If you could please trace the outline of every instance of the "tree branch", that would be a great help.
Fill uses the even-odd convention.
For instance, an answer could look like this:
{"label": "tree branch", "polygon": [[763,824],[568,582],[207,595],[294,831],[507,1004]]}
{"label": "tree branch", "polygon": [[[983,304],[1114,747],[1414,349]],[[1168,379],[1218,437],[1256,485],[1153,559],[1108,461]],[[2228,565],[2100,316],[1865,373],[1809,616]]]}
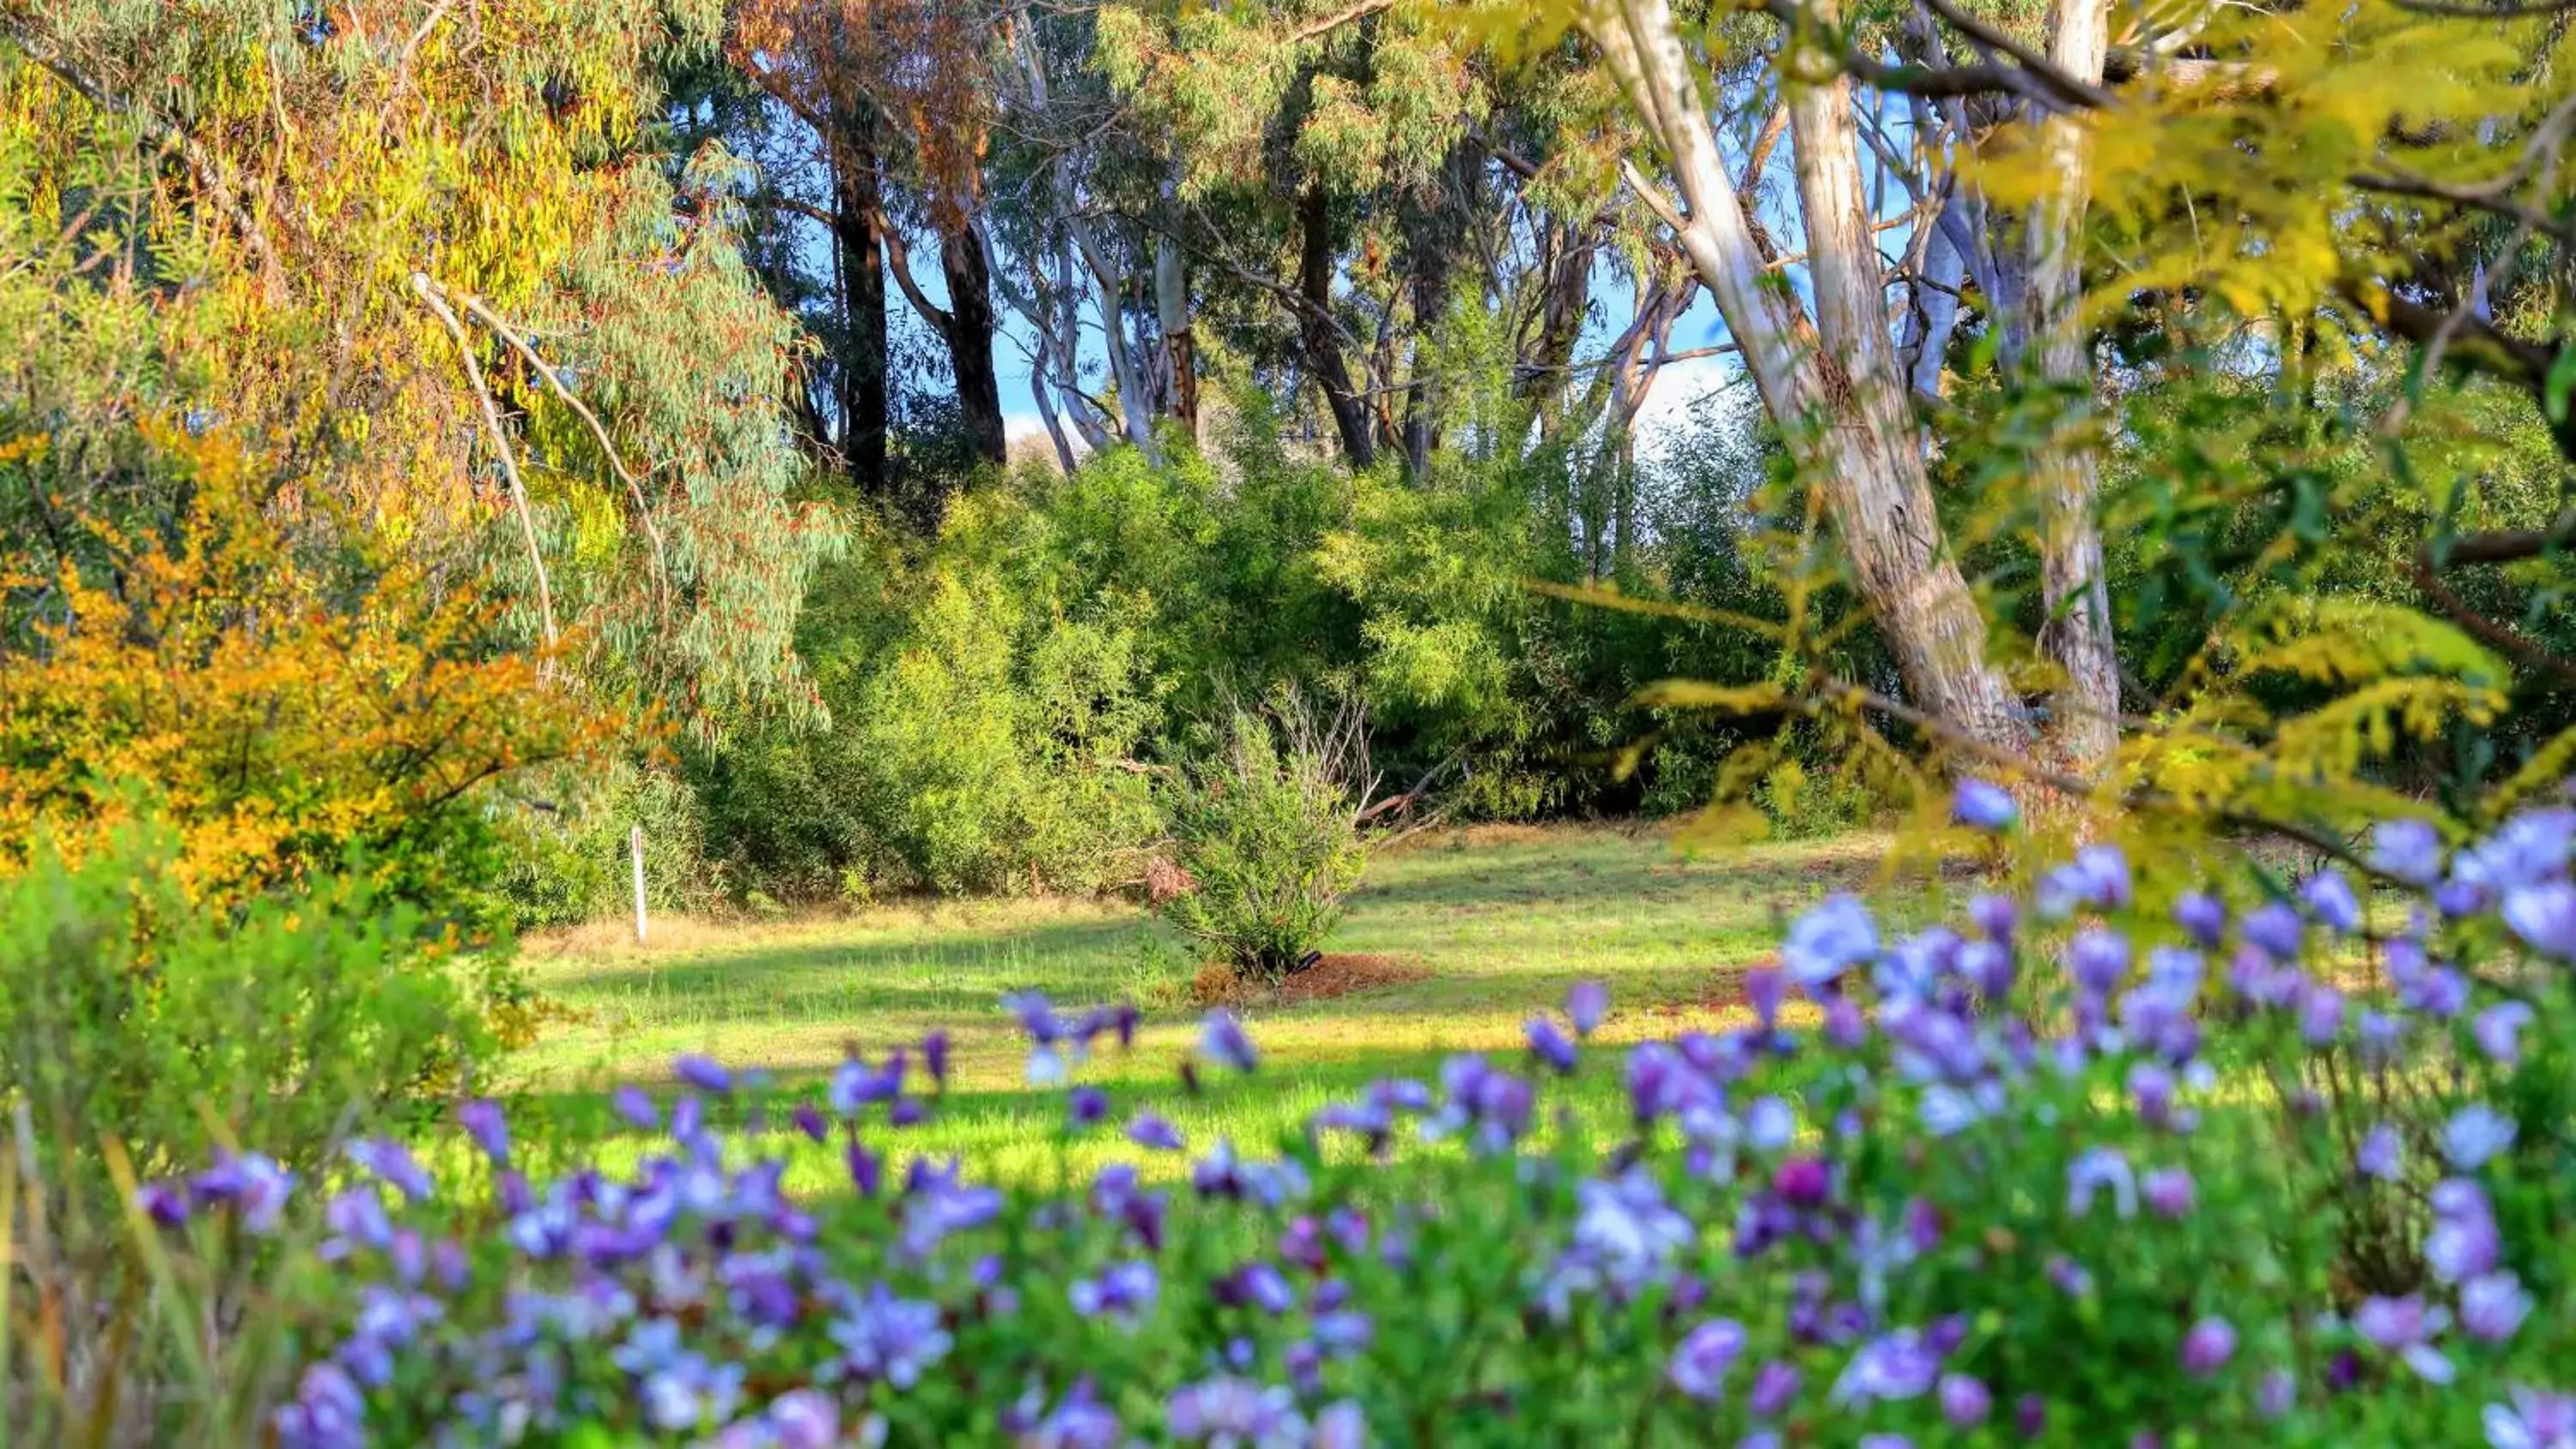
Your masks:
{"label": "tree branch", "polygon": [[557,646],[558,636],[551,604],[550,585],[525,489],[506,433],[463,325],[441,296],[438,287],[425,273],[414,271],[411,280],[415,291],[446,327],[457,348],[500,458],[535,576],[544,642],[550,652]]}

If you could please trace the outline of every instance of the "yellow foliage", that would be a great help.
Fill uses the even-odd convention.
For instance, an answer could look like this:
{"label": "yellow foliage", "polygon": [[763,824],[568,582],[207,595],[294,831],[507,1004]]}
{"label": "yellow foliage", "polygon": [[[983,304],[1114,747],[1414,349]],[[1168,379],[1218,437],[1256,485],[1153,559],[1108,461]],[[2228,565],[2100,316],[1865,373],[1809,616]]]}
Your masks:
{"label": "yellow foliage", "polygon": [[0,578],[0,586],[45,598],[26,648],[0,667],[0,868],[23,868],[40,828],[76,860],[141,810],[164,814],[182,837],[182,883],[201,902],[233,902],[365,849],[379,871],[419,886],[461,863],[441,855],[465,847],[473,788],[500,773],[589,748],[605,725],[541,678],[542,660],[489,651],[489,611],[470,587],[442,586],[414,564],[352,548],[346,531],[264,498],[266,477],[230,442],[147,429],[148,445],[192,485],[192,503],[169,536],[92,523],[105,566]]}

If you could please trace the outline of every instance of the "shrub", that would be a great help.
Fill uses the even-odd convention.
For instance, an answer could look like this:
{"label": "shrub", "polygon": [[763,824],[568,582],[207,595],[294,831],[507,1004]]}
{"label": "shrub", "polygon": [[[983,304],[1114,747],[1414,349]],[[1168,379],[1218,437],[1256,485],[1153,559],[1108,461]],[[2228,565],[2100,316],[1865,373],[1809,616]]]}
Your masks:
{"label": "shrub", "polygon": [[[122,1319],[144,1295],[148,1260],[137,1256],[119,1183],[221,1161],[232,1165],[200,1181],[228,1180],[269,1193],[322,1174],[342,1134],[397,1111],[427,1089],[451,1090],[491,1043],[485,1018],[519,1001],[506,954],[461,955],[447,932],[429,933],[417,908],[386,901],[365,872],[317,877],[295,895],[209,912],[187,898],[183,847],[168,829],[139,823],[97,841],[79,865],[68,865],[42,840],[23,874],[0,879],[0,1083],[17,1118],[15,1264],[47,1333],[8,1338],[11,1417],[40,1410],[48,1397],[121,1419],[157,1443],[179,1345],[152,1338],[150,1323]],[[257,1260],[245,1257],[214,1276],[218,1299],[179,1331],[194,1358],[227,1352]]]}
{"label": "shrub", "polygon": [[[331,1201],[333,1276],[304,1349],[311,1366],[274,1421],[283,1446],[531,1437],[555,1442],[916,1443],[1991,1443],[2555,1444],[2569,1432],[2576,1257],[2561,1229],[2576,1199],[2565,1165],[2576,1102],[2567,964],[2576,957],[2575,812],[2529,815],[2448,864],[2427,831],[2383,829],[2375,868],[2440,887],[2363,972],[2361,902],[2332,874],[2276,898],[2189,895],[2152,914],[2135,901],[2125,859],[2097,846],[2022,897],[1973,900],[1963,921],[1890,940],[1858,901],[1832,898],[1794,924],[1777,967],[1747,980],[1754,1020],[1724,1033],[1637,1044],[1615,1065],[1577,1045],[1606,1007],[1589,988],[1528,1028],[1528,1066],[1462,1054],[1427,1082],[1383,1080],[1265,1151],[1181,1139],[1149,1113],[1126,1121],[1149,1155],[1069,1188],[991,1189],[929,1159],[893,1160],[926,1104],[900,1058],[844,1064],[827,1089],[737,1115],[754,1125],[732,1141],[706,1124],[734,1083],[710,1062],[674,1064],[692,1088],[666,1118],[671,1141],[637,1166],[524,1183],[486,1126],[500,1219],[451,1174],[441,1198],[397,1155]],[[1013,1008],[1054,1072],[1117,1019],[1022,998]],[[809,1153],[845,1174],[846,1194],[792,1201],[779,1183]],[[1201,1059],[1253,1072],[1251,1042],[1221,1013],[1206,1022]],[[1105,1093],[1074,1087],[1061,1140],[1114,1130]],[[405,1232],[465,1231],[463,1252],[422,1276]],[[238,1212],[217,1191],[197,1200],[219,1224]],[[1416,1136],[1450,1146],[1380,1160]]]}
{"label": "shrub", "polygon": [[1239,974],[1275,980],[1300,966],[1336,922],[1365,862],[1357,815],[1374,788],[1362,719],[1353,706],[1328,716],[1291,694],[1269,714],[1233,707],[1210,756],[1177,766],[1161,790],[1174,860],[1190,882],[1158,905],[1164,919],[1219,952]]}

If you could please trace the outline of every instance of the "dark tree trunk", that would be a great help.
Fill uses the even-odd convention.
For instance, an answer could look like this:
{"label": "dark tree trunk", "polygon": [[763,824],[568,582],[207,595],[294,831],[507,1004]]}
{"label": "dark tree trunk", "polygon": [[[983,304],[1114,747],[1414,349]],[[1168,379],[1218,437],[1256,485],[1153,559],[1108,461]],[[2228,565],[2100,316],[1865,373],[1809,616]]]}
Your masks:
{"label": "dark tree trunk", "polygon": [[1005,460],[1006,438],[994,356],[995,319],[991,298],[989,261],[982,237],[971,221],[941,235],[941,259],[949,296],[949,325],[942,329],[950,356],[963,422],[978,457],[997,465]]}
{"label": "dark tree trunk", "polygon": [[1521,398],[1536,405],[1543,437],[1553,437],[1561,419],[1568,367],[1589,312],[1591,274],[1600,239],[1598,230],[1587,223],[1567,223],[1550,226],[1550,249],[1542,280],[1537,334],[1521,363],[1516,389]]}
{"label": "dark tree trunk", "polygon": [[851,484],[867,497],[883,497],[888,485],[887,455],[888,417],[887,303],[881,247],[875,219],[881,214],[878,162],[863,122],[849,126],[837,151],[840,191],[834,227],[842,289],[843,332],[839,405],[842,449]]}
{"label": "dark tree trunk", "polygon": [[1325,394],[1345,455],[1354,468],[1366,468],[1374,463],[1375,447],[1362,397],[1353,388],[1331,313],[1334,264],[1328,198],[1320,183],[1309,184],[1300,203],[1301,255],[1299,276],[1301,340],[1309,371]]}

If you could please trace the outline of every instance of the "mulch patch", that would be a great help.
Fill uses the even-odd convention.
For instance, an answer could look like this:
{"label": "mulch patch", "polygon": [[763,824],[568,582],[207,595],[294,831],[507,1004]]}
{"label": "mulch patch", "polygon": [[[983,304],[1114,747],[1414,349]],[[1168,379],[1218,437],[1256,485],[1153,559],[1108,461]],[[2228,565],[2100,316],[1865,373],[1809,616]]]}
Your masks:
{"label": "mulch patch", "polygon": [[1192,985],[1192,997],[1202,1005],[1299,1003],[1337,998],[1428,978],[1432,973],[1418,964],[1400,957],[1370,953],[1334,953],[1321,956],[1313,966],[1286,976],[1275,988],[1239,978],[1220,962],[1204,967]]}

